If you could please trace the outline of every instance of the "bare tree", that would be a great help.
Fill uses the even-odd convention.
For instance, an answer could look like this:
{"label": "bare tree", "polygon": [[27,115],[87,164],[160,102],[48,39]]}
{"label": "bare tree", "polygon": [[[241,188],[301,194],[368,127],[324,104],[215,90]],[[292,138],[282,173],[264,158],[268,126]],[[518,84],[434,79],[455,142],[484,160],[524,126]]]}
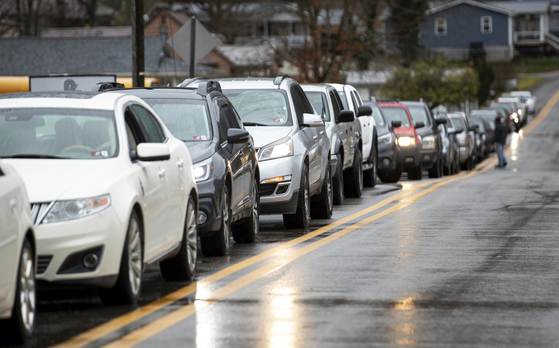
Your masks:
{"label": "bare tree", "polygon": [[20,26],[19,30],[19,34],[23,36],[37,36],[39,33],[39,23],[40,15],[42,11],[42,0],[15,0],[15,18],[17,22]]}
{"label": "bare tree", "polygon": [[94,26],[96,23],[96,15],[98,0],[77,0],[77,1],[84,9],[86,13],[86,23],[90,26]]}
{"label": "bare tree", "polygon": [[304,33],[304,41],[301,47],[289,47],[285,45],[277,50],[279,54],[298,69],[300,82],[317,82],[336,81],[340,80],[339,72],[343,65],[349,62],[356,49],[362,49],[362,45],[356,32],[356,25],[354,18],[356,11],[356,1],[346,0],[341,1],[327,0],[296,0],[298,14],[302,21]]}

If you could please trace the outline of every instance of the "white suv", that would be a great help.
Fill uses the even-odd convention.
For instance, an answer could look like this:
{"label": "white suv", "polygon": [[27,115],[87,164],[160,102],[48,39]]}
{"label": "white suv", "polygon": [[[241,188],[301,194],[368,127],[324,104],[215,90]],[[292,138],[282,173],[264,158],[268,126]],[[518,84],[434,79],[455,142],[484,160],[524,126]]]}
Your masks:
{"label": "white suv", "polygon": [[147,265],[159,262],[162,274],[166,280],[184,280],[193,278],[196,264],[197,218],[197,192],[192,169],[191,157],[184,143],[174,138],[147,104],[137,97],[114,93],[99,94],[79,92],[14,94],[0,97],[0,157],[16,168],[26,185],[32,207],[31,211],[36,233],[38,258],[37,279],[54,282],[96,285],[104,304],[128,303],[136,299],[140,293],[142,272]]}

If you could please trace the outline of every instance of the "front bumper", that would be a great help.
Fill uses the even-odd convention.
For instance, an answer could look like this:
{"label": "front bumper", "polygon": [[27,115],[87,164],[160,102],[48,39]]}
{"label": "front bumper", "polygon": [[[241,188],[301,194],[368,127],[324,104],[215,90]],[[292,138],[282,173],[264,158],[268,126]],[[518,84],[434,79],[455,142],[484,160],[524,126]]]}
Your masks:
{"label": "front bumper", "polygon": [[460,163],[463,164],[468,160],[469,156],[469,152],[467,147],[460,147]]}
{"label": "front bumper", "polygon": [[393,172],[396,168],[398,158],[397,156],[399,151],[397,145],[393,143],[389,144],[383,144],[378,146],[378,170],[381,172]]}
{"label": "front bumper", "polygon": [[437,149],[434,149],[430,150],[422,150],[421,153],[421,157],[423,169],[426,170],[432,167],[438,160],[439,155]]}
{"label": "front bumper", "polygon": [[[261,181],[260,186],[260,214],[292,214],[296,212],[298,194],[300,186],[302,155],[295,155],[295,156],[263,161],[259,162],[260,176]],[[276,178],[282,176],[290,176],[290,178],[279,182],[265,183],[266,179]]]}
{"label": "front bumper", "polygon": [[[72,284],[86,284],[112,288],[118,276],[128,221],[121,221],[112,206],[105,210],[84,218],[67,221],[44,224],[40,224],[36,229],[37,251],[40,266],[35,277],[39,280]],[[101,250],[98,264],[94,270],[86,269],[81,263],[82,259],[75,257],[89,250]]]}
{"label": "front bumper", "polygon": [[404,172],[408,169],[415,168],[421,163],[421,153],[420,146],[416,145],[412,146],[401,146],[400,149],[403,158]]}
{"label": "front bumper", "polygon": [[202,236],[210,235],[215,232],[218,231],[221,225],[221,216],[219,209],[220,192],[222,192],[224,184],[223,180],[219,180],[213,177],[208,180],[197,183],[199,202],[199,210],[198,214],[204,213],[207,218],[203,223],[197,225],[199,235]]}

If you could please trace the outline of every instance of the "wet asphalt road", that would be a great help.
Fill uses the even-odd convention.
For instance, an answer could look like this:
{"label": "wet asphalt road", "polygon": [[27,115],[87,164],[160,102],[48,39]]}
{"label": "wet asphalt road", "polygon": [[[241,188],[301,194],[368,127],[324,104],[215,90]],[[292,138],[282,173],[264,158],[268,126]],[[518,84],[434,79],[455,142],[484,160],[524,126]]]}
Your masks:
{"label": "wet asphalt road", "polygon": [[[513,136],[506,169],[495,169],[489,159],[481,165],[482,170],[437,180],[427,178],[414,182],[404,180],[396,185],[379,185],[373,189],[366,189],[361,199],[346,199],[343,206],[337,206],[331,220],[313,220],[310,231],[285,231],[280,217],[263,216],[258,244],[248,245],[233,244],[230,257],[205,258],[200,253],[194,293],[184,290],[189,282],[165,283],[155,266],[145,274],[142,300],[135,306],[103,307],[93,288],[41,287],[36,331],[29,347],[45,347],[65,341],[160,298],[165,299],[159,309],[126,325],[111,321],[100,336],[78,336],[87,347],[99,347],[113,342],[114,346],[136,345],[144,347],[162,346],[207,347],[559,347],[559,235],[557,231],[559,207],[559,103],[539,125],[524,136],[519,146],[517,136]],[[536,88],[538,112],[559,90],[559,80],[553,79]],[[164,297],[178,290],[183,292],[176,303]],[[328,225],[346,218],[337,226]],[[218,271],[224,277],[213,279]]]}

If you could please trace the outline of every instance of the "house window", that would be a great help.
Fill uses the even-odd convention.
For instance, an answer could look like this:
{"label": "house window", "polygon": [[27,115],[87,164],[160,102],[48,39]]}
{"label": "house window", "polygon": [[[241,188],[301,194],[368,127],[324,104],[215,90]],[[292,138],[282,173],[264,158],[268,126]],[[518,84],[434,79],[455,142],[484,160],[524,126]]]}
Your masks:
{"label": "house window", "polygon": [[481,33],[486,34],[492,33],[492,17],[490,16],[482,16],[481,19]]}
{"label": "house window", "polygon": [[447,33],[447,23],[446,18],[439,18],[435,19],[435,35],[440,36],[445,36]]}

